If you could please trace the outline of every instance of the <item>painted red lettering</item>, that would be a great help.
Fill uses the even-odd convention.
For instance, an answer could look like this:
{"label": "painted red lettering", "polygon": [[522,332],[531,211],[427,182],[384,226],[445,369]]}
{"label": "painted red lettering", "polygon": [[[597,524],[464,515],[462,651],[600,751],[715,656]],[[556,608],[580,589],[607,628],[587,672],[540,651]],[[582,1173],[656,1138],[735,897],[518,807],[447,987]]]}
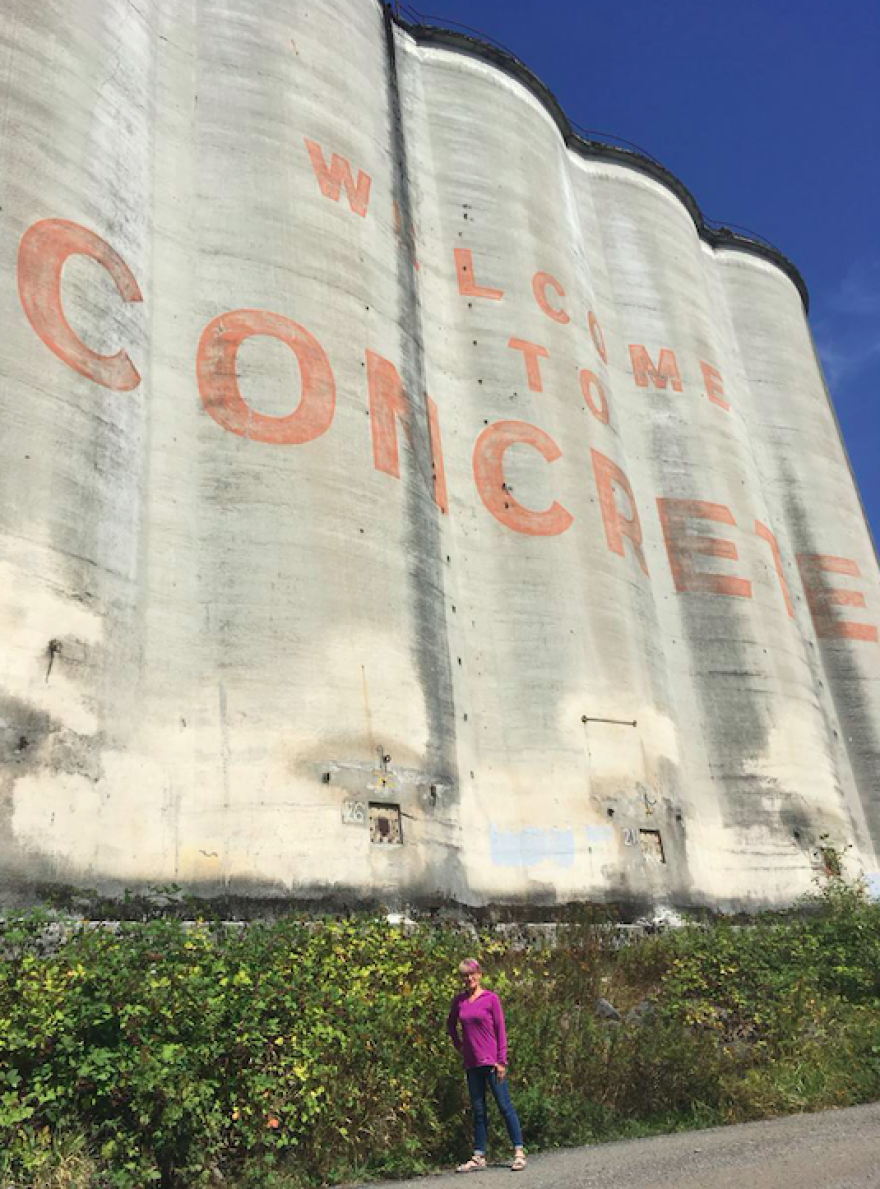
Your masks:
{"label": "painted red lettering", "polygon": [[515,500],[505,481],[503,466],[505,452],[511,445],[524,444],[535,448],[547,462],[551,463],[561,457],[561,450],[549,435],[531,424],[515,421],[505,421],[492,424],[482,432],[475,445],[473,462],[474,474],[478,491],[486,507],[501,523],[519,533],[534,536],[553,536],[565,532],[573,522],[571,514],[556,500],[546,511],[534,511],[525,507]]}
{"label": "painted red lettering", "polygon": [[328,168],[321,146],[305,137],[304,139],[322,195],[334,201],[339,202],[341,190],[344,188],[351,211],[362,218],[367,214],[371,185],[371,177],[359,168],[357,181],[355,185],[351,165],[347,159],[333,153]]}
{"label": "painted red lettering", "polygon": [[688,531],[688,521],[694,519],[711,521],[735,526],[736,522],[732,512],[724,505],[697,500],[658,499],[657,504],[675,588],[678,593],[693,592],[718,594],[730,597],[752,598],[752,584],[748,579],[697,570],[694,560],[699,556],[718,557],[733,560],[738,560],[738,552],[734,543],[728,539],[697,535]]}
{"label": "painted red lettering", "polygon": [[821,575],[829,573],[860,577],[861,573],[857,563],[851,559],[830,555],[803,553],[796,557],[817,636],[821,638],[861,640],[871,642],[878,642],[878,628],[874,625],[837,618],[834,607],[846,606],[864,608],[866,604],[864,595],[861,591],[828,586]]}
{"label": "painted red lettering", "polygon": [[[366,356],[374,464],[376,469],[400,479],[399,449],[396,425],[399,418],[414,452],[418,451],[411,403],[394,364],[368,349]],[[444,514],[448,508],[445,472],[437,411],[434,402],[426,394],[427,416],[427,430],[432,461],[433,485],[433,499]]]}
{"label": "painted red lettering", "polygon": [[599,323],[594,313],[590,311],[588,317],[588,322],[590,334],[597,351],[601,359],[607,364],[608,359],[606,346],[603,332]]}
{"label": "painted red lettering", "polygon": [[[625,556],[624,540],[629,540],[633,552],[644,574],[649,574],[642,546],[642,532],[638,510],[630,484],[624,472],[611,460],[596,450],[591,450],[594,474],[608,547],[611,551],[621,556]],[[630,516],[623,515],[618,508],[615,495],[615,487],[626,495],[629,506]]]}
{"label": "painted red lettering", "polygon": [[783,568],[781,554],[776,537],[770,529],[760,521],[755,520],[755,533],[770,546],[775,568],[789,617],[793,617],[794,611],[788,587]]}
{"label": "painted red lettering", "polygon": [[630,344],[629,349],[635,383],[641,387],[648,387],[650,381],[657,389],[666,389],[667,381],[671,382],[673,391],[682,392],[682,383],[675,355],[672,350],[665,348],[661,349],[658,365],[654,365],[645,347],[640,344]]}
{"label": "painted red lettering", "polygon": [[[335,383],[329,360],[319,342],[304,328],[280,314],[259,310],[242,309],[223,314],[209,323],[201,336],[197,357],[197,370],[199,390],[205,409],[224,428],[242,437],[273,444],[301,444],[317,438],[330,427],[335,411]],[[251,336],[265,336],[275,338],[287,344],[296,354],[301,378],[301,395],[298,405],[291,414],[279,417],[259,413],[250,408],[241,396],[236,368],[237,353],[241,343]]]}
{"label": "painted red lettering", "polygon": [[128,266],[114,249],[97,235],[81,225],[62,220],[51,219],[38,222],[29,228],[22,238],[18,255],[18,288],[22,307],[33,329],[46,346],[72,369],[99,384],[114,391],[131,391],[140,384],[140,376],[128,354],[123,349],[112,355],[102,355],[90,349],[71,328],[64,313],[60,290],[62,268],[71,255],[84,255],[100,263],[111,276],[123,301],[129,303],[143,301],[138,284]]}
{"label": "painted red lettering", "polygon": [[502,300],[504,290],[480,285],[476,281],[472,253],[469,249],[457,248],[453,250],[459,290],[460,294],[464,296],[478,297],[490,300]]}
{"label": "painted red lettering", "polygon": [[730,409],[729,403],[724,399],[725,395],[722,378],[718,370],[712,366],[701,361],[700,365],[704,380],[707,398],[726,411]]}
{"label": "painted red lettering", "polygon": [[540,345],[512,337],[508,344],[510,348],[522,351],[525,364],[528,385],[531,391],[543,392],[543,387],[539,359],[550,357],[547,349]]}
{"label": "painted red lettering", "polygon": [[561,324],[567,324],[571,321],[568,313],[562,308],[558,308],[551,305],[547,297],[547,288],[552,288],[561,299],[566,296],[563,287],[551,274],[539,271],[534,275],[532,285],[535,298],[537,303],[543,312],[551,319]]}
{"label": "painted red lettering", "polygon": [[[606,394],[602,385],[593,372],[585,369],[580,372],[580,383],[584,399],[589,409],[600,422],[608,425],[610,413]],[[594,390],[598,400],[598,406],[593,396]]]}

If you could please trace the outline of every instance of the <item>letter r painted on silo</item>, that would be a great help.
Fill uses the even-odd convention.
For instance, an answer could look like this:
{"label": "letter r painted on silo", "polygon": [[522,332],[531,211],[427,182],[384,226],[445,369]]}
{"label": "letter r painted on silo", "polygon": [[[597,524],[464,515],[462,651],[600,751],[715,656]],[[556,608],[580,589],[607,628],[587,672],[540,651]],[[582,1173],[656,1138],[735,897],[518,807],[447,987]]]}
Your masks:
{"label": "letter r painted on silo", "polygon": [[516,444],[528,445],[537,450],[549,464],[563,456],[560,448],[547,433],[528,423],[516,421],[503,421],[492,424],[481,433],[475,445],[473,460],[474,477],[479,494],[489,512],[502,524],[521,534],[533,536],[554,536],[565,532],[573,522],[571,514],[556,500],[546,511],[536,511],[526,508],[514,498],[505,480],[503,466],[506,450]]}
{"label": "letter r painted on silo", "polygon": [[[608,547],[613,552],[621,556],[625,555],[624,539],[628,540],[643,572],[649,574],[642,546],[642,532],[639,515],[633,491],[625,474],[613,461],[594,449],[590,449],[596,484]],[[616,503],[615,487],[623,491],[627,498],[631,512],[630,516],[622,515]]]}
{"label": "letter r painted on silo", "polygon": [[695,534],[688,530],[689,520],[704,520],[736,526],[736,521],[730,509],[723,505],[699,500],[668,499],[658,498],[657,505],[675,588],[678,593],[710,593],[731,597],[752,598],[752,583],[748,579],[698,570],[694,560],[699,556],[718,557],[738,561],[738,551],[735,543],[727,539]]}
{"label": "letter r painted on silo", "polygon": [[141,302],[143,298],[135,277],[121,256],[104,240],[83,226],[63,220],[50,219],[35,223],[25,232],[20,244],[18,256],[18,288],[22,307],[33,329],[50,350],[72,369],[99,384],[114,391],[131,391],[140,384],[140,376],[129,355],[122,349],[112,355],[104,355],[90,349],[72,329],[65,315],[61,298],[61,274],[66,261],[73,255],[83,255],[97,261],[110,274],[123,301],[127,303]]}
{"label": "letter r painted on silo", "polygon": [[[368,349],[366,353],[367,376],[374,463],[376,469],[400,479],[400,468],[397,423],[399,419],[414,452],[418,456],[412,406],[398,372],[391,362]],[[438,413],[434,401],[425,393],[427,430],[431,457],[433,498],[442,513],[448,512],[448,499]]]}
{"label": "letter r painted on silo", "polygon": [[[241,309],[221,314],[205,327],[198,346],[197,371],[199,392],[206,411],[224,428],[241,437],[272,444],[302,444],[321,436],[332,425],[336,401],[335,382],[329,360],[319,342],[303,327],[279,314],[261,310]],[[244,341],[252,336],[268,336],[284,342],[296,355],[300,373],[300,399],[292,413],[279,417],[255,412],[241,396],[236,366],[238,350]]]}
{"label": "letter r painted on silo", "polygon": [[371,185],[371,176],[359,169],[357,183],[355,183],[350,162],[334,152],[331,157],[331,164],[327,165],[321,146],[305,137],[304,139],[322,195],[336,202],[340,199],[341,190],[344,188],[351,211],[362,218],[367,214]]}
{"label": "letter r painted on silo", "polygon": [[878,643],[878,629],[875,625],[837,618],[834,611],[835,607],[845,606],[866,608],[865,595],[860,591],[829,586],[821,575],[828,573],[859,577],[861,573],[856,561],[838,556],[807,553],[797,554],[797,560],[816,633],[819,638],[860,640]]}

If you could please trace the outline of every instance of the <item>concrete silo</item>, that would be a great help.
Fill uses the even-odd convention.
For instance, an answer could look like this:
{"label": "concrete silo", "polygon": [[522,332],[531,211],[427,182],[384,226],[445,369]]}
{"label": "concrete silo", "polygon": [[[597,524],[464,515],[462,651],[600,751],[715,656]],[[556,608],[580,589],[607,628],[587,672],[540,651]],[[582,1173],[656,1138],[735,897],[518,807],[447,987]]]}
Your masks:
{"label": "concrete silo", "polygon": [[174,882],[194,892],[318,900],[549,904],[576,899],[732,907],[785,903],[807,888],[830,848],[870,875],[877,868],[880,586],[875,555],[810,337],[799,274],[773,249],[706,225],[689,191],[661,167],[638,154],[579,139],[546,88],[513,58],[456,33],[401,24],[374,0],[64,2],[49,8],[13,0],[3,30],[0,252],[4,465],[0,474],[0,876],[7,901],[59,884],[118,890]]}

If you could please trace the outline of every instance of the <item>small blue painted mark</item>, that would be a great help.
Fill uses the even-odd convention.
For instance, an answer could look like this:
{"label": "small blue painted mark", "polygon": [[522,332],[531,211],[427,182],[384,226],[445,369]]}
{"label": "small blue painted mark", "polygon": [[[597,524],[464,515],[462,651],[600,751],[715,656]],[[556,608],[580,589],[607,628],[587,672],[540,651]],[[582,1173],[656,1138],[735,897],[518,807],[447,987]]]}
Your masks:
{"label": "small blue painted mark", "polygon": [[543,862],[551,862],[566,869],[573,866],[575,858],[575,837],[573,829],[528,827],[521,830],[506,831],[498,829],[493,824],[490,828],[490,854],[493,865],[505,867],[526,867]]}

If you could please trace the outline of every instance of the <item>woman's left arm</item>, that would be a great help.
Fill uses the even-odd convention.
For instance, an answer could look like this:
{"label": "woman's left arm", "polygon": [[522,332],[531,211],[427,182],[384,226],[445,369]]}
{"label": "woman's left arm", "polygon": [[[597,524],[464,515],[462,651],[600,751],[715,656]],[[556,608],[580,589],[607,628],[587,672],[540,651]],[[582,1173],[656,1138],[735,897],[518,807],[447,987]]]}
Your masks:
{"label": "woman's left arm", "polygon": [[494,995],[491,1006],[497,1045],[497,1065],[507,1068],[507,1036],[504,1015],[499,996]]}

